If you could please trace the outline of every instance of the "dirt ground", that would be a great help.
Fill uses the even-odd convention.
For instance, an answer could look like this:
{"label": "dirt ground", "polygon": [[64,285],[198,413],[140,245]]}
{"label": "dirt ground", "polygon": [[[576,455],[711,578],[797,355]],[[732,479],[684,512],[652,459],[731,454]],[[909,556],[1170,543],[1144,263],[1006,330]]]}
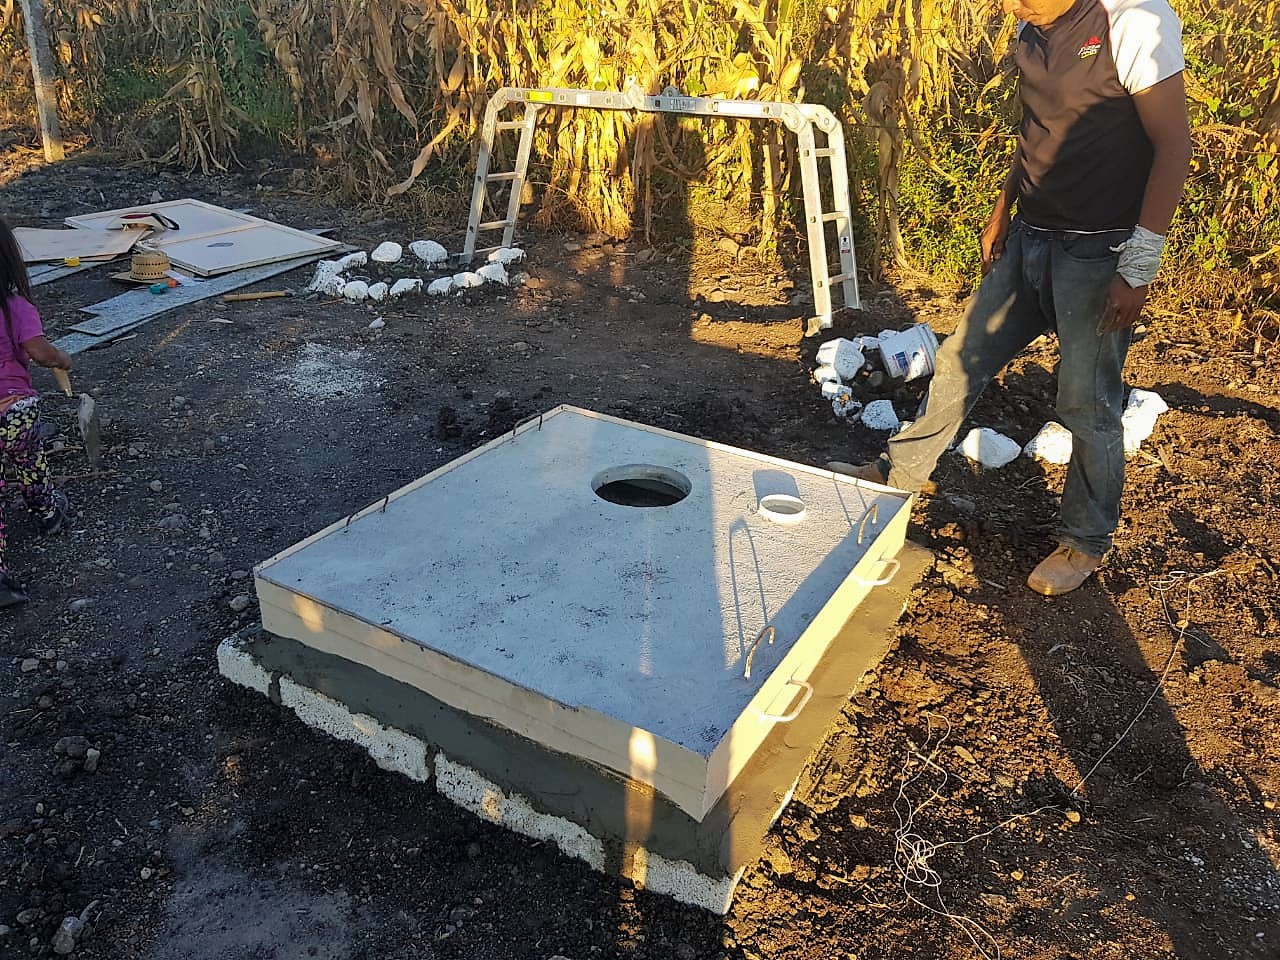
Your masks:
{"label": "dirt ground", "polygon": [[[599,875],[554,849],[487,824],[217,676],[215,645],[253,620],[251,566],[536,413],[565,402],[810,464],[872,456],[884,436],[837,420],[808,378],[817,341],[801,337],[807,274],[762,267],[750,252],[689,257],[674,235],[654,248],[593,238],[525,235],[529,281],[521,288],[366,307],[302,297],[237,305],[211,300],[161,316],[122,341],[78,356],[74,380],[107,415],[105,477],[87,477],[70,402],[44,378],[46,418],[60,430],[52,458],[80,515],[65,534],[45,540],[13,504],[11,564],[30,584],[31,603],[0,618],[0,958],[50,955],[63,917],[85,917],[73,955],[84,958],[414,960],[728,960],[1272,958],[1280,957],[1280,441],[1280,394],[1272,352],[1235,349],[1178,317],[1156,316],[1133,349],[1128,382],[1160,393],[1172,408],[1133,461],[1116,549],[1099,576],[1073,595],[1049,601],[1026,590],[1024,576],[1049,548],[1063,471],[1023,460],[984,474],[949,454],[938,471],[939,495],[920,501],[909,537],[937,553],[898,627],[892,653],[832,729],[723,919]],[[352,245],[432,236],[457,250],[460,226],[386,221],[290,192],[288,167],[262,164],[232,176],[184,177],[84,156],[52,169],[16,149],[0,157],[0,211],[15,224],[54,225],[69,214],[189,195],[306,227],[331,227]],[[1041,341],[986,393],[972,419],[1024,442],[1052,415],[1054,344]],[[871,333],[925,319],[945,334],[963,306],[959,294],[914,283],[866,289],[866,310],[838,317],[834,334]],[[76,309],[115,292],[102,267],[36,289],[52,334],[76,322]],[[922,386],[886,384],[863,398],[890,397],[909,416]],[[310,269],[259,286],[304,288]]]}

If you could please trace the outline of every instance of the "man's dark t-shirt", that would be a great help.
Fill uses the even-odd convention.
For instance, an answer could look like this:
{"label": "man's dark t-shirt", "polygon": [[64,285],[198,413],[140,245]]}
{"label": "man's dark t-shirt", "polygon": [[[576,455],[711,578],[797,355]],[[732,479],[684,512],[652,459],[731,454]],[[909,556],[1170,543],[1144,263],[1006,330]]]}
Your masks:
{"label": "man's dark t-shirt", "polygon": [[1087,232],[1131,228],[1137,223],[1154,153],[1134,105],[1133,96],[1184,69],[1180,22],[1166,0],[1079,0],[1047,29],[1020,23],[1016,54],[1023,114],[1018,137],[1023,173],[1018,192],[1020,217],[1028,224],[1045,229]]}

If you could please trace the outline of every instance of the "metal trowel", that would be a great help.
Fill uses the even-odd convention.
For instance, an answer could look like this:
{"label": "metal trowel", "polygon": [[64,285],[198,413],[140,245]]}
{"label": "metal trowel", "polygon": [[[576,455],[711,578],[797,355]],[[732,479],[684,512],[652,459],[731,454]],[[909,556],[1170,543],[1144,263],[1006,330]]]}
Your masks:
{"label": "metal trowel", "polygon": [[92,471],[97,474],[100,469],[101,439],[101,431],[98,413],[94,399],[89,394],[81,394],[78,412],[78,424],[84,448]]}
{"label": "metal trowel", "polygon": [[[101,449],[101,430],[99,416],[94,399],[89,394],[81,394],[78,412],[78,427],[91,470],[95,473],[99,472]],[[63,393],[68,397],[74,396],[67,371],[60,368],[53,368],[53,375]]]}

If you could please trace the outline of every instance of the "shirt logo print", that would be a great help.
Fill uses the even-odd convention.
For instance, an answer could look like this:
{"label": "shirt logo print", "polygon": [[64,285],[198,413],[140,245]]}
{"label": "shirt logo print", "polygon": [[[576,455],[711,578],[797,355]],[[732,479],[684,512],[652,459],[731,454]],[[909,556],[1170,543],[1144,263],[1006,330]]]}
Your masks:
{"label": "shirt logo print", "polygon": [[1078,57],[1082,60],[1095,56],[1099,53],[1101,46],[1101,42],[1100,38],[1096,36],[1092,36],[1086,43],[1082,45],[1078,52]]}

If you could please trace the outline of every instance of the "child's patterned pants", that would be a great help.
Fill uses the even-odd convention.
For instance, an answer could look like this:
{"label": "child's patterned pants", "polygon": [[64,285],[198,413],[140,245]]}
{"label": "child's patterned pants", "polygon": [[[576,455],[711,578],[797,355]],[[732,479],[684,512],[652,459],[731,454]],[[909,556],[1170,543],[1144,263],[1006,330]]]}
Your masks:
{"label": "child's patterned pants", "polygon": [[0,573],[6,572],[5,552],[6,544],[4,515],[5,495],[5,474],[11,467],[16,474],[22,497],[28,508],[39,517],[51,516],[56,508],[53,478],[48,468],[39,435],[40,422],[38,404],[34,398],[19,400],[0,416]]}

